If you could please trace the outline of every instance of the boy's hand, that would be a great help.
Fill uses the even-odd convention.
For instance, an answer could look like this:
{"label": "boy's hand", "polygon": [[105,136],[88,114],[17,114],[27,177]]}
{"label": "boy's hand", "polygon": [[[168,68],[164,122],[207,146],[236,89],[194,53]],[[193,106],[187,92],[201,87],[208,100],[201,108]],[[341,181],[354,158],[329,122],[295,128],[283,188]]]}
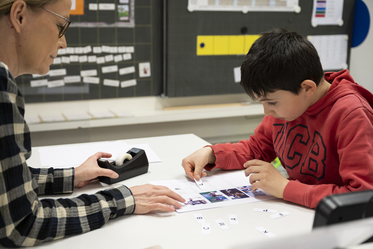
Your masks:
{"label": "boy's hand", "polygon": [[248,176],[251,174],[250,178],[251,188],[253,192],[259,188],[262,189],[266,192],[278,198],[283,198],[283,193],[286,186],[289,181],[270,163],[255,159],[248,161],[244,164],[245,170],[245,175]]}
{"label": "boy's hand", "polygon": [[118,178],[119,175],[115,172],[109,169],[105,169],[98,166],[97,160],[101,158],[110,158],[112,155],[108,153],[100,152],[98,152],[92,156],[87,159],[83,164],[75,168],[74,182],[74,186],[77,187],[83,187],[89,183],[91,181],[98,178],[100,176],[104,176],[112,178]]}
{"label": "boy's hand", "polygon": [[208,164],[214,164],[216,159],[213,151],[211,147],[205,147],[203,148],[198,150],[182,160],[182,167],[184,168],[186,175],[192,179],[201,180],[199,179],[207,175],[205,172],[202,172],[203,168]]}

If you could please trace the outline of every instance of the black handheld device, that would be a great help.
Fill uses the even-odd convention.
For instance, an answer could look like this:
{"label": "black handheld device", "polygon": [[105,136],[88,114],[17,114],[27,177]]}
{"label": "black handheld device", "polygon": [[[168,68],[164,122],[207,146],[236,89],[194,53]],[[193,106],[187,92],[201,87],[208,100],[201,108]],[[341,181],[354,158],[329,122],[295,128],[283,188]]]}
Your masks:
{"label": "black handheld device", "polygon": [[316,209],[313,225],[313,228],[332,224],[360,219],[373,216],[373,190],[365,190],[367,191],[362,191],[339,194],[330,195],[322,199],[319,203]]}
{"label": "black handheld device", "polygon": [[[330,195],[323,198],[319,203],[316,209],[313,224],[313,228],[321,227],[339,223],[372,217],[373,215],[373,190],[364,190],[366,191],[361,191],[339,194]],[[373,237],[364,242],[373,242]]]}
{"label": "black handheld device", "polygon": [[149,164],[145,151],[141,149],[137,148],[131,148],[126,154],[124,158],[115,161],[111,161],[103,159],[98,159],[98,164],[101,168],[105,168],[110,169],[118,173],[119,177],[116,179],[111,178],[102,176],[98,178],[100,181],[108,184],[112,184],[143,174],[148,172],[148,168]]}

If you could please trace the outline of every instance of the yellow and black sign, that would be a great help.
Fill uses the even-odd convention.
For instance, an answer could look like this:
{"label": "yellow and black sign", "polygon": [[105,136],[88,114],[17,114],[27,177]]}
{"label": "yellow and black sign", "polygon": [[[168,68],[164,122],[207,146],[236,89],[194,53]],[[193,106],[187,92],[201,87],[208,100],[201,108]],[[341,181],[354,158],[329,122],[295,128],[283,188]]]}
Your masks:
{"label": "yellow and black sign", "polygon": [[247,53],[252,45],[261,35],[237,35],[233,36],[229,35],[219,36],[209,35],[207,36],[197,36],[197,47],[196,52],[198,56],[219,55],[238,55],[247,54]]}

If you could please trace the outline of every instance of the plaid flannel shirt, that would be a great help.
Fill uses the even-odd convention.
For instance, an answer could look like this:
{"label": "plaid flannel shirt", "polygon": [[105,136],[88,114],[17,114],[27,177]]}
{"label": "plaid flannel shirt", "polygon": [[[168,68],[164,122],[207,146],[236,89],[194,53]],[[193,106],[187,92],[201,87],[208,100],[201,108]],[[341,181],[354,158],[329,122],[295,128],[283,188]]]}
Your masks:
{"label": "plaid flannel shirt", "polygon": [[64,199],[38,199],[38,195],[51,194],[71,193],[74,189],[74,169],[59,169],[47,168],[39,169],[27,167],[26,160],[31,154],[31,145],[29,129],[24,119],[24,99],[20,93],[13,77],[10,73],[6,65],[0,62],[0,244],[7,247],[28,246],[33,246],[45,241],[49,241],[71,235],[83,233],[101,227],[109,220],[125,214],[133,214],[135,207],[134,198],[130,190],[125,185],[101,191],[93,195],[82,195],[76,198]]}

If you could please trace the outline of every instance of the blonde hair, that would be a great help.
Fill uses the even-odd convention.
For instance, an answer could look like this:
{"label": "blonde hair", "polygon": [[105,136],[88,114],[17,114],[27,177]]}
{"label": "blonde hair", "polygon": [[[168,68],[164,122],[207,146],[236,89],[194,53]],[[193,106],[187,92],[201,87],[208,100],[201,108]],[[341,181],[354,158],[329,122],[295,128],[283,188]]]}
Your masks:
{"label": "blonde hair", "polygon": [[[8,15],[13,4],[16,0],[0,0],[0,17],[4,15]],[[53,3],[58,1],[60,0],[22,0],[28,5],[34,7],[39,7],[43,6],[47,4]]]}

